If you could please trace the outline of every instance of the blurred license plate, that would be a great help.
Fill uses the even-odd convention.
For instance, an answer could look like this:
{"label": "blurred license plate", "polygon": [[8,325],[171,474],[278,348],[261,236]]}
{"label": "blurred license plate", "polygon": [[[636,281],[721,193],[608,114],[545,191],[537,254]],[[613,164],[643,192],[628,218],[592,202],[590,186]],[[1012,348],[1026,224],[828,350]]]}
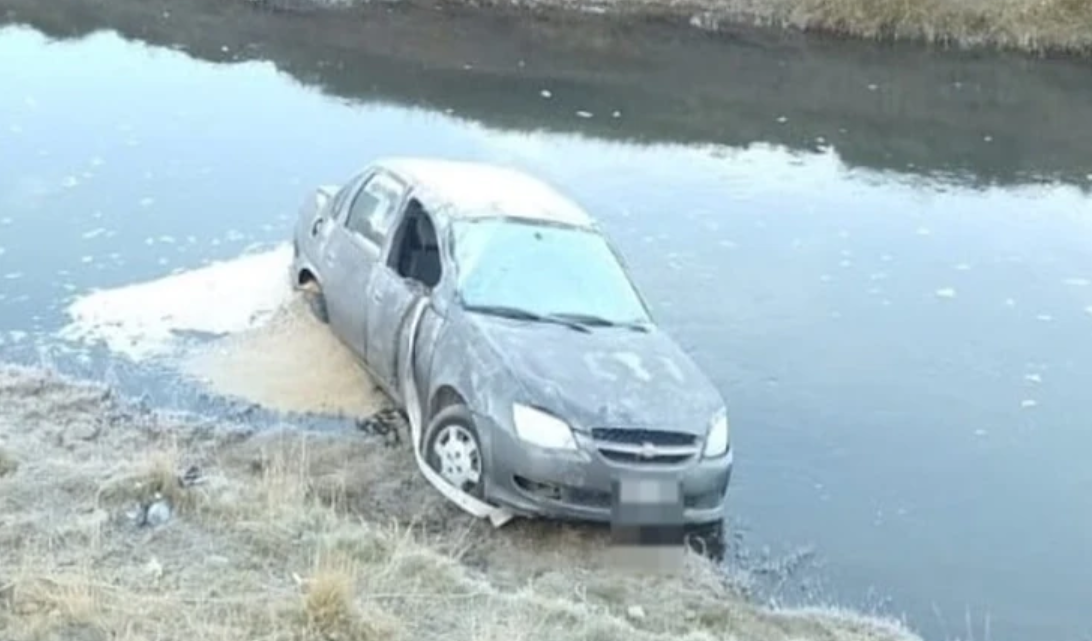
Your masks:
{"label": "blurred license plate", "polygon": [[674,504],[679,502],[680,489],[678,480],[673,478],[623,478],[619,480],[618,501],[624,505],[659,504]]}

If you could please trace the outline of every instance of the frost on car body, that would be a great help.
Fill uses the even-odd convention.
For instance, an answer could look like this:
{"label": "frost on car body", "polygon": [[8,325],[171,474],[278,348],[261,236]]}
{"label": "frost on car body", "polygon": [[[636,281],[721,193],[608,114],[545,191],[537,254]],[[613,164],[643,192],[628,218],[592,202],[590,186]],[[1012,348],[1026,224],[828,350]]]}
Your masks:
{"label": "frost on car body", "polygon": [[341,186],[320,186],[303,204],[293,237],[292,284],[308,292],[313,311],[349,347],[385,392],[407,412],[418,465],[431,484],[464,509],[500,525],[516,514],[610,522],[618,517],[619,482],[654,488],[643,495],[674,496],[679,519],[690,524],[720,523],[734,459],[723,397],[696,365],[653,320],[622,259],[595,222],[580,206],[545,183],[517,171],[481,163],[401,157],[377,159]]}

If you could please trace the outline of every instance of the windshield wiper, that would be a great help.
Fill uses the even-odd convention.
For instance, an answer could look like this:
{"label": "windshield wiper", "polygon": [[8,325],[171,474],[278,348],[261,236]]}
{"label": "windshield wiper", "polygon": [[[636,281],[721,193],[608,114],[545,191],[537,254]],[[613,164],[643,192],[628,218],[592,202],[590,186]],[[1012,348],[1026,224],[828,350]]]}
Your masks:
{"label": "windshield wiper", "polygon": [[609,327],[623,327],[642,332],[648,332],[647,328],[639,323],[635,322],[618,322],[594,315],[581,313],[553,313],[550,317],[569,320],[586,326]]}
{"label": "windshield wiper", "polygon": [[553,315],[541,315],[521,308],[499,305],[468,305],[464,308],[469,311],[495,315],[535,322],[550,322],[563,325],[586,333],[591,331],[579,322]]}

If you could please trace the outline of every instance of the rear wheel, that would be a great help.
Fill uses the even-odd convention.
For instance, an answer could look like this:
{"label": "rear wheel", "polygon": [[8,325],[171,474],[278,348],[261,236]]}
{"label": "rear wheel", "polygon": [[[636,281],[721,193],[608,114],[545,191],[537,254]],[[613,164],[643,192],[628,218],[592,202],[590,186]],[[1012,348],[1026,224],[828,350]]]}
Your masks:
{"label": "rear wheel", "polygon": [[301,288],[311,314],[321,323],[327,324],[329,321],[325,298],[321,288],[315,280],[308,280]]}
{"label": "rear wheel", "polygon": [[484,494],[485,476],[484,458],[477,430],[471,414],[465,405],[457,404],[446,407],[435,415],[428,426],[424,454],[428,465],[448,483],[481,500]]}

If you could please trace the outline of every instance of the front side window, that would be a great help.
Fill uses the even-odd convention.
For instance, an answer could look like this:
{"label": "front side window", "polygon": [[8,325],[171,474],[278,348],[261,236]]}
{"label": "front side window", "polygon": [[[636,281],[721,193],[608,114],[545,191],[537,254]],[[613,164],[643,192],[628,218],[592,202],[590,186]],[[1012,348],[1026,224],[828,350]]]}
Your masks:
{"label": "front side window", "polygon": [[606,240],[595,231],[571,227],[503,219],[488,219],[473,221],[460,221],[453,225],[453,244],[458,273],[457,288],[463,304],[472,307],[496,306],[517,309],[544,316],[561,315],[591,316],[615,323],[644,323],[648,321],[647,311],[618,258]]}

